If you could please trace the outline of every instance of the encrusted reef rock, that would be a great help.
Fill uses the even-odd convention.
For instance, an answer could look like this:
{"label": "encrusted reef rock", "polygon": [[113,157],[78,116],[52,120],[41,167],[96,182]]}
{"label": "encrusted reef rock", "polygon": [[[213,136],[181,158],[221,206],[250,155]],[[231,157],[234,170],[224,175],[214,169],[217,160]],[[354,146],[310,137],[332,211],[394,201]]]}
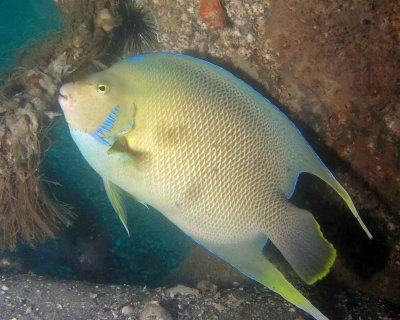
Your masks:
{"label": "encrusted reef rock", "polygon": [[0,248],[9,248],[14,249],[18,240],[22,239],[28,243],[33,244],[44,240],[49,236],[54,237],[56,232],[60,225],[68,223],[69,211],[62,207],[58,207],[48,199],[43,189],[40,170],[42,146],[44,139],[39,137],[44,131],[42,127],[45,122],[45,118],[52,118],[55,113],[48,105],[54,104],[57,89],[56,84],[60,82],[61,76],[66,68],[66,55],[61,55],[56,58],[46,67],[37,67],[30,69],[18,69],[13,72],[5,87],[0,93],[0,244]]}

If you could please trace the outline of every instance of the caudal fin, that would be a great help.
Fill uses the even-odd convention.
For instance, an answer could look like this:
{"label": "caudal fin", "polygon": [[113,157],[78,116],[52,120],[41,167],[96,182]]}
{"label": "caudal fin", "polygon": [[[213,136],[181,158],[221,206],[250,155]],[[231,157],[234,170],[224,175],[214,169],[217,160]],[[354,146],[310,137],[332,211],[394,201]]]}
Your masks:
{"label": "caudal fin", "polygon": [[328,273],[334,262],[336,257],[336,252],[332,244],[325,239],[316,220],[313,218],[312,214],[305,210],[300,209],[290,204],[289,204],[285,213],[281,213],[285,215],[285,223],[268,233],[271,240],[280,251],[299,276],[308,284],[312,284],[323,277]]}

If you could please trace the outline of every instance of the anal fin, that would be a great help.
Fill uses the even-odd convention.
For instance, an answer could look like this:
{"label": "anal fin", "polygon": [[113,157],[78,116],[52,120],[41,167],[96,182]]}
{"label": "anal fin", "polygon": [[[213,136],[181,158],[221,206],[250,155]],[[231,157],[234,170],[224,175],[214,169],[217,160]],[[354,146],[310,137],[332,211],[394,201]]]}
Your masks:
{"label": "anal fin", "polygon": [[289,302],[306,312],[318,320],[329,320],[319,310],[312,305],[310,301],[305,298],[283,275],[267,258],[263,256],[262,251],[263,246],[266,240],[266,236],[261,236],[256,239],[245,242],[219,245],[202,241],[202,244],[213,253],[231,265],[242,273],[267,287],[280,295]]}

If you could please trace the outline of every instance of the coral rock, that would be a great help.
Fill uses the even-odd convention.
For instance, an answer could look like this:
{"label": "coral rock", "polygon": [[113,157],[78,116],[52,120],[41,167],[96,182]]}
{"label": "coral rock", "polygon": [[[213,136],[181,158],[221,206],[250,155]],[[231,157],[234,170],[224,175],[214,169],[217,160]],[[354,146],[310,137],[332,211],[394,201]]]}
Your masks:
{"label": "coral rock", "polygon": [[197,285],[197,289],[203,294],[212,293],[216,293],[218,290],[218,286],[214,284],[209,281],[205,280],[200,280]]}
{"label": "coral rock", "polygon": [[112,31],[115,27],[119,26],[122,22],[120,17],[113,17],[109,10],[107,9],[103,9],[101,10],[100,10],[97,17],[96,16],[96,21],[95,21],[97,26],[102,28],[107,33]]}
{"label": "coral rock", "polygon": [[171,320],[173,319],[169,312],[166,309],[159,305],[160,304],[156,301],[150,301],[145,307],[140,317],[140,320]]}
{"label": "coral rock", "polygon": [[227,21],[227,16],[223,6],[220,0],[202,0],[200,3],[199,13],[201,21],[205,23],[208,28],[213,29],[217,29],[222,28],[226,25]]}

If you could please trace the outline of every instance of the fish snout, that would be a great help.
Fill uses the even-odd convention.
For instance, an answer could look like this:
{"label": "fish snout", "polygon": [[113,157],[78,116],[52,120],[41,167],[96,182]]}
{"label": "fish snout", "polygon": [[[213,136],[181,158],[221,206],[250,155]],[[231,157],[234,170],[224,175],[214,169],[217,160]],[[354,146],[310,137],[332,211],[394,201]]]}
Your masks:
{"label": "fish snout", "polygon": [[76,92],[76,88],[74,83],[68,83],[61,86],[59,90],[58,101],[61,108],[64,114],[64,116],[69,126],[76,129],[78,128],[81,121],[82,115],[81,109],[77,108],[77,98],[78,92]]}
{"label": "fish snout", "polygon": [[62,109],[64,110],[67,108],[71,107],[72,103],[73,103],[72,88],[72,83],[68,83],[61,86],[61,87],[59,90],[58,101]]}

